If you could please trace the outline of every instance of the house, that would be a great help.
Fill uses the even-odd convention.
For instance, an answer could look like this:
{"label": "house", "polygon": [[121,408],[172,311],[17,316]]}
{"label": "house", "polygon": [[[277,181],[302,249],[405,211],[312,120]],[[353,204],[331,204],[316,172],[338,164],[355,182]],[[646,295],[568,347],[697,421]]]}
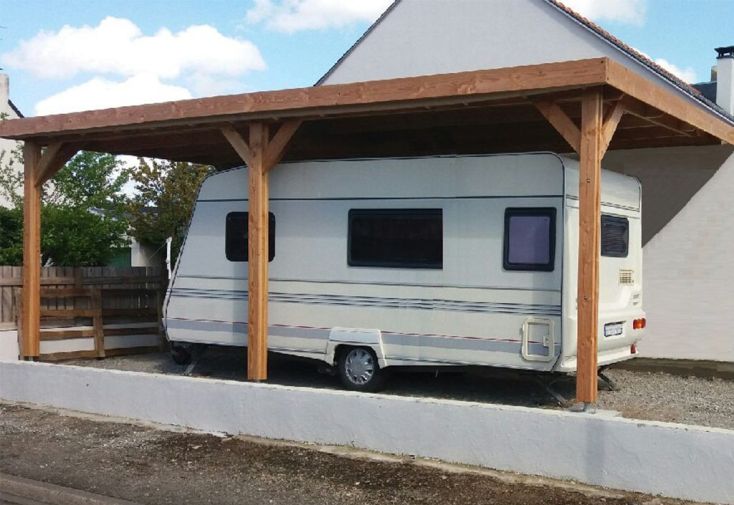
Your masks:
{"label": "house", "polygon": [[[23,118],[22,114],[9,98],[9,79],[8,74],[0,73],[0,120],[7,119]],[[22,170],[22,166],[12,162],[12,157],[11,153],[17,148],[20,143],[15,141],[0,138],[0,164],[12,163],[13,167],[20,171]],[[0,206],[9,207],[11,202],[0,194]]]}
{"label": "house", "polygon": [[[609,151],[604,160],[605,168],[638,177],[643,187],[644,305],[648,315],[648,334],[639,347],[642,357],[734,361],[734,334],[728,320],[734,288],[734,272],[730,258],[734,245],[734,211],[730,196],[734,183],[734,148],[730,145],[697,145],[693,135],[689,146],[666,147],[662,137],[659,148]],[[396,0],[387,10],[316,84],[322,85],[535,64],[600,57],[611,58],[638,75],[672,90],[688,101],[728,119],[734,110],[734,53],[730,47],[718,51],[716,84],[696,87],[687,84],[595,24],[554,0],[463,0],[454,3],[441,0]],[[674,131],[676,124],[661,124]]]}

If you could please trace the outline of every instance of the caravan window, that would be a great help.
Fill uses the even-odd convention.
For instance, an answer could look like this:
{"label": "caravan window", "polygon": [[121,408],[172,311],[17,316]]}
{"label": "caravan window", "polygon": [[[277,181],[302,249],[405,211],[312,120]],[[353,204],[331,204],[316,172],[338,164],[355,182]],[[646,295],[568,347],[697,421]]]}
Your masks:
{"label": "caravan window", "polygon": [[505,212],[503,267],[507,270],[536,271],[552,271],[554,267],[555,243],[555,224],[556,210],[552,208],[508,208]]}
{"label": "caravan window", "polygon": [[627,218],[606,215],[602,215],[601,222],[601,255],[609,257],[627,257],[628,253],[629,237],[629,222]]}
{"label": "caravan window", "polygon": [[442,269],[443,264],[443,240],[442,209],[353,209],[349,211],[348,238],[348,265],[366,267],[415,268]]}
{"label": "caravan window", "polygon": [[[232,212],[227,214],[226,218],[225,241],[225,251],[227,259],[234,262],[244,262],[248,261],[248,212]],[[273,260],[275,253],[275,218],[273,214],[269,212],[269,261]]]}

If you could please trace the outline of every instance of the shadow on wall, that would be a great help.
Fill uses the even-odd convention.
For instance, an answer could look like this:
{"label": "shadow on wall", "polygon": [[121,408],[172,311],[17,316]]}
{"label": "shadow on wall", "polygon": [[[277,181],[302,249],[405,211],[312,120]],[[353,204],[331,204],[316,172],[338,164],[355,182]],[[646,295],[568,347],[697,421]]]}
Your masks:
{"label": "shadow on wall", "polygon": [[613,151],[608,152],[603,161],[604,168],[636,177],[641,181],[643,198],[642,243],[643,247],[679,213],[689,201],[711,178],[734,151],[734,147],[729,145],[679,147]]}

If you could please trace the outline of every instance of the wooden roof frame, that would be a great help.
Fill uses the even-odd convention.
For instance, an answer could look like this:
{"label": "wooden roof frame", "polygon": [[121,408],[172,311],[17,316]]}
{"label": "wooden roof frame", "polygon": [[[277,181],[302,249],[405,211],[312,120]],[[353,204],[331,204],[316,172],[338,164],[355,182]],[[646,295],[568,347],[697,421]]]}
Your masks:
{"label": "wooden roof frame", "polygon": [[666,89],[607,57],[582,60],[424,76],[231,95],[10,120],[0,123],[0,137],[21,140],[37,140],[44,144],[53,141],[83,141],[93,139],[95,135],[113,132],[117,134],[180,126],[211,125],[258,121],[306,120],[327,117],[340,117],[456,105],[467,105],[488,100],[518,96],[541,95],[560,91],[600,86],[609,86],[663,113],[674,117],[725,142],[734,143],[733,122],[681,93]]}
{"label": "wooden roof frame", "polygon": [[[551,134],[565,153],[572,149],[579,157],[579,220],[577,400],[587,407],[597,400],[597,349],[600,235],[601,162],[606,151],[615,146],[615,134],[627,120],[627,136],[635,147],[685,145],[692,140],[701,144],[734,143],[734,119],[688,95],[662,86],[607,58],[600,58],[508,68],[244,94],[12,120],[0,121],[0,137],[24,141],[24,254],[21,326],[21,356],[32,360],[40,355],[40,216],[42,184],[53,176],[77,150],[86,149],[155,157],[196,156],[205,162],[213,144],[201,144],[192,152],[191,145],[205,135],[226,146],[236,163],[248,165],[248,379],[267,379],[268,278],[268,174],[296,143],[297,133],[320,121],[355,121],[357,138],[366,121],[377,119],[370,127],[388,129],[398,115],[419,114],[408,121],[408,130],[428,118],[427,129],[449,114],[448,128],[459,128],[472,111],[513,106],[525,107],[548,128],[541,135]],[[392,146],[404,155],[409,142],[391,133]],[[517,111],[494,114],[509,124],[516,118]],[[165,135],[182,135],[174,145],[168,144]],[[514,135],[525,136],[526,125],[519,125]],[[359,155],[359,143],[354,150],[338,154]],[[485,148],[482,137],[472,148]],[[467,126],[481,131],[481,123]],[[369,137],[367,143],[380,144]]]}

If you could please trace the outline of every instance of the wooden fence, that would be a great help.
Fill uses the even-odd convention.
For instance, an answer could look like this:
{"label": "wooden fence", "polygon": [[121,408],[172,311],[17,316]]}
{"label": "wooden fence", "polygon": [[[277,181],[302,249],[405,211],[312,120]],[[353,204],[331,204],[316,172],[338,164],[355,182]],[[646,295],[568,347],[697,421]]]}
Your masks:
{"label": "wooden fence", "polygon": [[[127,268],[105,267],[47,267],[42,269],[41,282],[41,360],[53,360],[86,357],[104,357],[110,355],[156,349],[162,345],[160,329],[162,294],[165,283],[158,268],[137,267]],[[17,327],[20,339],[24,328],[17,323],[21,307],[22,268],[3,266],[0,270],[0,320],[5,328]]]}

